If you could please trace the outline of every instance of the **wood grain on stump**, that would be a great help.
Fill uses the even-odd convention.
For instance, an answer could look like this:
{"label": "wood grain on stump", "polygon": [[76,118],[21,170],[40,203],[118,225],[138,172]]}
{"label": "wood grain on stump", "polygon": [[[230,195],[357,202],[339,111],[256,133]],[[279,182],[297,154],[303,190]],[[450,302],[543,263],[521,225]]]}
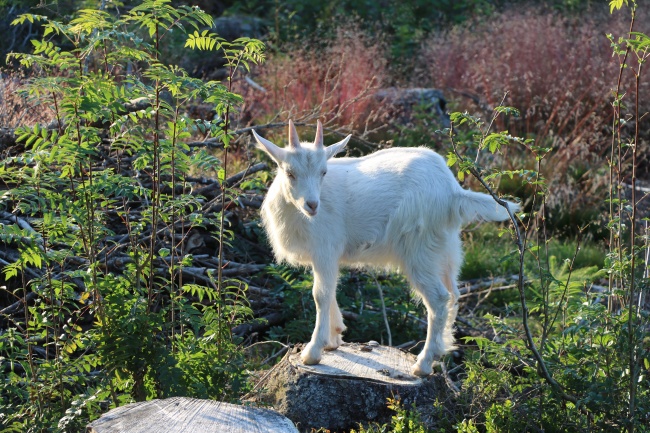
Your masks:
{"label": "wood grain on stump", "polygon": [[345,343],[336,350],[324,352],[321,362],[316,365],[305,365],[301,362],[299,353],[293,353],[277,366],[262,385],[265,389],[260,398],[293,421],[301,431],[322,427],[332,430],[357,428],[359,424],[388,421],[393,413],[387,408],[387,398],[397,398],[406,406],[431,404],[444,386],[439,377],[420,378],[409,374],[416,357],[411,354],[372,342],[367,344]]}
{"label": "wood grain on stump", "polygon": [[291,421],[275,411],[265,409],[248,407],[214,401],[180,397],[174,397],[162,400],[153,400],[130,404],[111,410],[98,419],[89,424],[87,428],[88,433],[232,433],[297,433],[298,431]]}

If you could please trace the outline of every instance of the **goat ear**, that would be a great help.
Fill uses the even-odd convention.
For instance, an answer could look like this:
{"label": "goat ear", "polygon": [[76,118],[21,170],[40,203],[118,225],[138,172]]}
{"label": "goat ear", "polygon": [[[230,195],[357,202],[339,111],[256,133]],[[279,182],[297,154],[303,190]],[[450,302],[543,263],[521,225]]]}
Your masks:
{"label": "goat ear", "polygon": [[317,125],[315,138],[314,142],[314,146],[317,148],[322,148],[323,146],[323,129],[322,124],[320,120],[317,120]]}
{"label": "goat ear", "polygon": [[288,121],[289,138],[288,143],[289,141],[289,146],[293,148],[300,148],[300,140],[297,132],[292,120]]}
{"label": "goat ear", "polygon": [[331,145],[325,148],[326,156],[327,154],[327,159],[329,159],[343,150],[349,141],[351,139],[352,135],[348,135],[346,138],[341,141]]}
{"label": "goat ear", "polygon": [[268,140],[260,136],[253,129],[252,131],[253,135],[257,143],[257,147],[262,150],[266,152],[278,165],[280,161],[284,160],[285,151]]}

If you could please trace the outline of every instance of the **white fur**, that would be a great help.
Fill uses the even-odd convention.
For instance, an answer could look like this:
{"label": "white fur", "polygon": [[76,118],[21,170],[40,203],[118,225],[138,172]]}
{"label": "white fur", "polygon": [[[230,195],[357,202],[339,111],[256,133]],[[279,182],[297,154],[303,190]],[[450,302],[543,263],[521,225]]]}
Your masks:
{"label": "white fur", "polygon": [[[340,266],[389,267],[403,272],[422,299],[428,311],[428,326],[426,343],[413,368],[413,373],[422,376],[431,374],[433,362],[453,348],[452,327],[457,314],[459,294],[456,281],[463,258],[460,237],[461,225],[473,220],[500,221],[508,219],[508,213],[488,195],[462,189],[441,156],[427,148],[395,148],[382,150],[361,158],[331,158],[345,147],[350,137],[328,147],[323,147],[322,124],[318,122],[315,144],[300,142],[294,124],[289,121],[289,145],[282,149],[253,132],[259,146],[278,164],[278,171],[262,207],[262,221],[278,260],[292,264],[310,266],[314,274],[313,294],[317,311],[316,323],[311,340],[300,355],[305,364],[315,364],[320,361],[323,349],[335,350],[342,342],[341,334],[345,329],[336,298],[336,287]],[[508,203],[514,213],[520,208],[517,204]]]}

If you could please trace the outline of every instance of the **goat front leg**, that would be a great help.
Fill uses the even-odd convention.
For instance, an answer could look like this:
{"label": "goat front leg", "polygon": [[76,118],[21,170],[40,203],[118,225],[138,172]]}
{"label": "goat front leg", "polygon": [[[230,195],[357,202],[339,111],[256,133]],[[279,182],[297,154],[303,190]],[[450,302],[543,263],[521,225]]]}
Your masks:
{"label": "goat front leg", "polygon": [[301,354],[301,358],[304,364],[310,365],[319,363],[322,356],[323,349],[328,348],[332,348],[332,343],[337,343],[331,340],[332,332],[331,324],[342,327],[342,320],[340,312],[336,303],[336,287],[338,275],[338,265],[332,266],[321,266],[313,265],[314,279],[313,295],[316,307],[316,321],[311,340],[305,347]]}

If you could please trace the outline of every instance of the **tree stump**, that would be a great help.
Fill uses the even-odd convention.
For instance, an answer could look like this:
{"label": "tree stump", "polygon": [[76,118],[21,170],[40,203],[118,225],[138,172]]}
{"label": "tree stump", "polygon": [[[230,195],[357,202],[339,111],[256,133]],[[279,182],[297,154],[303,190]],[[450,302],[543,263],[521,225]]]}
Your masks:
{"label": "tree stump", "polygon": [[387,422],[393,413],[387,406],[387,398],[399,399],[405,407],[431,405],[437,396],[446,391],[443,379],[438,375],[422,378],[409,374],[416,357],[395,348],[382,346],[375,342],[365,344],[345,343],[336,350],[324,352],[321,362],[316,365],[303,365],[298,352],[292,353],[276,366],[260,384],[264,389],[258,399],[267,403],[292,420],[302,432],[312,429],[325,428],[333,431],[353,428],[372,422]]}
{"label": "tree stump", "polygon": [[249,407],[214,401],[180,397],[174,397],[162,400],[153,400],[130,404],[111,410],[87,426],[87,433],[233,433],[299,433],[291,421],[275,411],[265,409]]}

